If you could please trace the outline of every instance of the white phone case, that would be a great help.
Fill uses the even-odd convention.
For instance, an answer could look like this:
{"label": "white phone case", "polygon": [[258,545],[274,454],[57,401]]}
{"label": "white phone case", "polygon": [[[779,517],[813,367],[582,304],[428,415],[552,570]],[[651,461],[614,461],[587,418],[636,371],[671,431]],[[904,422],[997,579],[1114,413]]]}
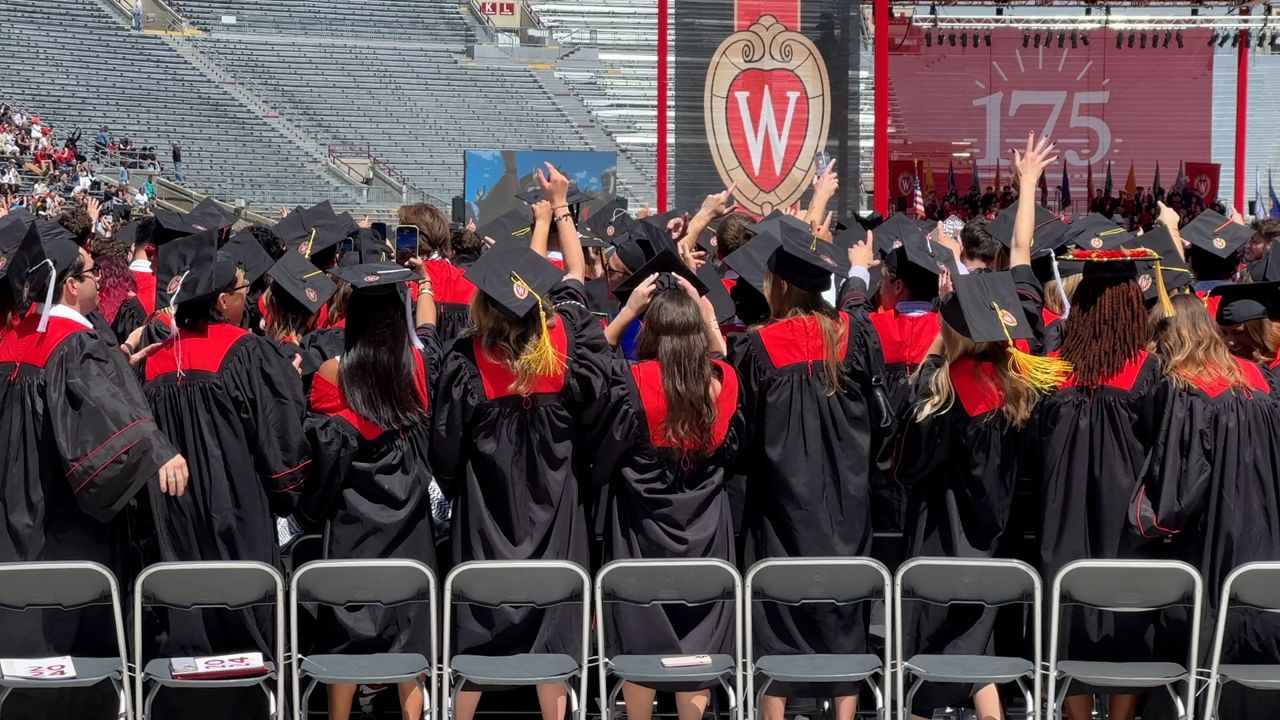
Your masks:
{"label": "white phone case", "polygon": [[708,665],[712,662],[710,655],[693,655],[691,656],[679,656],[662,658],[661,663],[663,667],[670,668],[688,667]]}

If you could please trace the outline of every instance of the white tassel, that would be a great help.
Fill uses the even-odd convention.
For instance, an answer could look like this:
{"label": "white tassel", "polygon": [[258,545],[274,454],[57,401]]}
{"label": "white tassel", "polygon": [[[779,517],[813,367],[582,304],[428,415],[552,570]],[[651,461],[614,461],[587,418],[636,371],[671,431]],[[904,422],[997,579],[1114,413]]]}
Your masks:
{"label": "white tassel", "polygon": [[182,348],[179,329],[176,319],[176,307],[178,303],[177,299],[182,290],[183,284],[190,271],[189,270],[180,275],[178,281],[178,287],[170,298],[169,308],[170,310],[170,320],[175,346],[175,359],[177,367],[176,374],[179,380],[183,378],[185,374],[183,369],[182,352]]}
{"label": "white tassel", "polygon": [[38,332],[44,333],[47,328],[49,316],[52,306],[57,273],[56,267],[51,259],[47,258],[28,272],[28,276],[34,271],[39,269],[42,265],[48,265],[50,274],[45,293],[44,301],[38,326]]}
{"label": "white tassel", "polygon": [[1071,304],[1065,289],[1057,261],[1056,256],[1051,255],[1051,263],[1052,273],[1062,305],[1063,311],[1060,316],[1065,320],[1069,315],[1071,308]]}
{"label": "white tassel", "polygon": [[417,334],[411,306],[412,301],[409,293],[404,292],[404,303],[406,323],[412,343],[415,349],[421,351],[424,346]]}

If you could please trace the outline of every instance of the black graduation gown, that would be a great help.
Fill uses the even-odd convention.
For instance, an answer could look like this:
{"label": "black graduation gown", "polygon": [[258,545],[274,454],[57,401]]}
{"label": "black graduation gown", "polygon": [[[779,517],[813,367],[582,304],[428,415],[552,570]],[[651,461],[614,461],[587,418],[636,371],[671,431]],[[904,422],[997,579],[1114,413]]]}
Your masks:
{"label": "black graduation gown", "polygon": [[[0,562],[75,560],[99,562],[115,572],[124,593],[131,580],[126,562],[127,538],[120,513],[143,486],[154,483],[160,467],[178,453],[157,428],[136,380],[122,354],[71,313],[52,314],[45,333],[37,332],[38,315],[29,315],[0,339],[0,453],[6,472],[0,498],[4,527],[0,535]],[[40,657],[64,654],[111,657],[117,650],[109,610],[96,607],[72,611],[0,612],[0,640],[6,656]],[[15,717],[115,717],[114,698],[103,708],[79,691],[10,697],[4,709]]]}
{"label": "black graduation gown", "polygon": [[[874,462],[873,426],[879,426],[878,399],[871,378],[883,375],[882,359],[867,338],[875,332],[866,318],[839,314],[847,329],[845,346],[840,350],[842,391],[829,395],[825,383],[821,332],[814,317],[800,317],[774,322],[731,339],[730,356],[744,388],[745,415],[753,440],[739,458],[748,480],[744,527],[744,566],[770,557],[856,556],[869,554],[872,537],[869,511],[870,477]],[[758,654],[861,653],[868,647],[864,607],[817,605],[786,607],[766,603],[762,619],[754,628]],[[803,685],[775,683],[769,693],[787,697],[833,697],[856,693],[854,685]]]}
{"label": "black graduation gown", "polygon": [[313,377],[323,363],[329,360],[340,356],[345,348],[345,320],[337,325],[313,331],[302,338],[298,352],[301,357],[301,366],[300,370],[304,385],[309,388]]}
{"label": "black graduation gown", "polygon": [[125,342],[135,330],[148,322],[148,316],[137,296],[126,299],[118,308],[116,315],[111,324],[112,329],[119,342]]}
{"label": "black graduation gown", "polygon": [[[625,361],[616,361],[606,412],[598,426],[606,433],[591,445],[598,448],[592,477],[613,489],[609,496],[606,560],[642,558],[716,558],[735,563],[733,529],[727,487],[745,431],[737,375],[727,363],[717,360],[721,383],[709,452],[680,459],[660,433],[667,409],[659,362],[648,361],[629,366]],[[621,603],[608,605],[606,637],[612,641],[607,653],[682,655],[732,652],[734,615],[732,607],[723,603],[640,607]],[[718,685],[713,682],[700,685],[666,685],[660,689],[693,690]]]}
{"label": "black graduation gown", "polygon": [[[594,427],[604,393],[610,350],[599,323],[586,308],[581,283],[566,281],[549,292],[559,318],[550,329],[553,345],[568,357],[563,374],[540,379],[531,394],[523,397],[510,390],[514,374],[479,350],[479,338],[465,337],[454,340],[446,354],[437,388],[430,461],[441,489],[454,500],[451,535],[453,561],[547,559],[568,560],[588,568],[588,531],[581,485],[587,480],[584,469],[594,452],[584,440],[588,430]],[[483,609],[471,606],[458,607],[456,640],[458,652],[486,655],[538,652],[580,655],[579,607],[568,604],[544,611],[524,608]]]}
{"label": "black graduation gown", "polygon": [[[1040,571],[1047,584],[1065,564],[1077,559],[1139,557],[1137,543],[1127,530],[1129,501],[1149,460],[1158,463],[1151,455],[1167,409],[1172,383],[1163,376],[1159,359],[1143,351],[1095,390],[1075,385],[1073,377],[1039,403],[1037,437],[1041,442],[1039,530]],[[1152,619],[1145,613],[1121,614],[1080,611],[1065,616],[1060,633],[1067,642],[1062,657],[1077,660],[1137,661],[1150,660]]]}
{"label": "black graduation gown", "polygon": [[[1159,553],[1196,565],[1204,579],[1205,607],[1201,625],[1201,665],[1208,663],[1222,585],[1228,574],[1242,563],[1280,559],[1280,405],[1258,365],[1237,358],[1249,388],[1231,391],[1222,385],[1197,381],[1193,387],[1178,387],[1171,397],[1167,432],[1161,433],[1160,455],[1165,463],[1135,491],[1130,516],[1135,534],[1146,540],[1171,538]],[[1280,663],[1280,622],[1271,613],[1234,609],[1224,638],[1223,663]],[[1272,718],[1280,714],[1280,698],[1273,693],[1248,691],[1231,684],[1225,688],[1220,706],[1223,718]],[[1185,639],[1185,611],[1170,619],[1168,630],[1157,637]],[[1185,662],[1186,642],[1160,649],[1166,660]]]}
{"label": "black graduation gown", "polygon": [[[1010,425],[1002,413],[1004,395],[991,362],[966,356],[953,362],[948,370],[954,393],[951,408],[918,422],[913,419],[903,425],[898,445],[901,451],[897,477],[909,487],[907,557],[936,556],[967,558],[997,557],[1010,517],[1019,465],[1021,433]],[[988,655],[994,652],[993,639],[998,610],[969,604],[937,605],[913,601],[904,605],[904,645],[906,653]],[[964,686],[927,684],[917,696],[913,712],[929,718],[934,707],[962,705],[972,692]],[[918,402],[927,398],[930,379],[942,369],[942,359],[934,355],[927,360],[915,382]]]}
{"label": "black graduation gown", "polygon": [[[900,422],[910,414],[915,395],[910,378],[925,359],[925,355],[940,330],[939,316],[936,310],[918,314],[902,314],[895,309],[872,312],[868,316],[878,336],[885,367],[885,389],[893,415]],[[907,490],[895,468],[902,450],[896,442],[885,442],[877,451],[876,465],[872,475],[872,522],[876,532],[903,532],[906,523],[907,503]]]}
{"label": "black graduation gown", "polygon": [[473,284],[464,277],[465,268],[443,259],[434,259],[426,261],[426,267],[432,281],[433,297],[437,305],[438,315],[438,333],[441,345],[446,345],[459,336],[470,326],[470,306],[476,290]]}
{"label": "black graduation gown", "polygon": [[[337,385],[317,374],[311,388],[306,432],[313,455],[308,479],[296,516],[307,526],[325,529],[324,557],[340,559],[395,558],[419,560],[435,571],[437,567],[428,488],[432,479],[428,458],[431,426],[428,419],[401,431],[388,431],[359,416],[348,406]],[[385,652],[430,654],[428,606],[416,603],[390,608],[323,609],[319,621],[323,636],[311,653],[364,653]],[[414,389],[429,410],[428,390],[438,368],[440,350],[432,325],[418,328],[423,345]]]}
{"label": "black graduation gown", "polygon": [[[159,561],[225,560],[255,560],[275,565],[280,562],[274,517],[292,513],[309,461],[302,425],[305,406],[296,372],[268,340],[226,323],[214,323],[201,330],[184,330],[146,360],[144,392],[160,427],[188,461],[190,478],[185,495],[177,498],[162,494],[157,486],[151,486],[150,499],[155,524]],[[171,613],[161,650],[171,657],[257,649],[263,639],[236,617],[225,621],[219,612]]]}

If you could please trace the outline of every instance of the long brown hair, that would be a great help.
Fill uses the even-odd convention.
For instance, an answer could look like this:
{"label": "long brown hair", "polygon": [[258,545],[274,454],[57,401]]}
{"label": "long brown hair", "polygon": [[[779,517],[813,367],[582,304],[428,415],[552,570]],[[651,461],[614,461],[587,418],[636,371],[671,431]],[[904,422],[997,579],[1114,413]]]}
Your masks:
{"label": "long brown hair", "polygon": [[1148,326],[1142,292],[1135,279],[1087,278],[1082,280],[1073,295],[1072,310],[1066,321],[1065,334],[1060,356],[1072,364],[1075,383],[1080,386],[1095,387],[1107,378],[1116,375],[1147,346]]}
{"label": "long brown hair", "polygon": [[[519,362],[520,358],[534,352],[540,338],[540,320],[537,308],[522,318],[513,318],[494,303],[484,293],[478,292],[474,295],[470,308],[470,327],[464,332],[465,336],[480,338],[483,351],[492,359],[504,365],[517,376],[509,390],[522,395],[530,394],[540,376],[529,369],[528,365]],[[547,327],[552,326],[559,316],[551,310],[547,316]]]}
{"label": "long brown hair", "polygon": [[917,405],[915,418],[918,423],[933,415],[947,412],[954,403],[955,394],[950,375],[950,369],[953,362],[964,357],[969,357],[992,364],[1004,396],[1004,404],[1000,411],[1012,428],[1022,428],[1030,418],[1038,398],[1038,393],[1033,387],[1014,375],[1010,368],[1007,345],[1001,342],[976,343],[958,333],[944,321],[940,323],[945,359],[943,366],[934,373],[928,384],[928,396]]}
{"label": "long brown hair", "polygon": [[1251,343],[1253,350],[1249,359],[1259,363],[1269,364],[1275,360],[1277,353],[1280,348],[1280,330],[1274,321],[1264,317],[1252,319],[1241,324],[1243,331]]}
{"label": "long brown hair", "polygon": [[655,360],[659,363],[668,413],[661,426],[662,435],[679,456],[684,456],[691,452],[704,451],[710,446],[712,430],[716,417],[716,404],[712,393],[713,371],[706,328],[699,305],[681,289],[656,292],[649,304],[637,342],[637,357],[641,360]]}
{"label": "long brown hair", "polygon": [[[1058,289],[1058,280],[1050,279],[1045,282],[1043,287],[1044,295],[1044,306],[1053,312],[1060,315],[1064,313],[1065,309],[1062,300],[1062,295]],[[1061,286],[1068,299],[1072,298],[1081,281],[1081,275],[1077,274],[1062,278]]]}
{"label": "long brown hair", "polygon": [[766,296],[770,311],[770,322],[809,316],[815,317],[821,330],[824,355],[824,373],[828,394],[833,395],[842,391],[841,375],[843,360],[840,349],[845,342],[848,329],[837,311],[818,294],[809,292],[790,285],[769,271],[766,275]]}
{"label": "long brown hair", "polygon": [[1164,361],[1164,372],[1180,386],[1186,388],[1194,387],[1196,379],[1212,384],[1224,383],[1233,388],[1247,387],[1246,379],[1201,300],[1194,296],[1182,294],[1171,298],[1176,315],[1167,317],[1159,305],[1152,309],[1150,316],[1152,335],[1152,351]]}

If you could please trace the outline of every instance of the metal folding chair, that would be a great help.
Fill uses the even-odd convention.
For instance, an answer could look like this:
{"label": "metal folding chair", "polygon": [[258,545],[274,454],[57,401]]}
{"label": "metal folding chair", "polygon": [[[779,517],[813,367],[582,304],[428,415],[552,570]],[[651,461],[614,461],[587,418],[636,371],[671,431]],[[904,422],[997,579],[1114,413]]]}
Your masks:
{"label": "metal folding chair", "polygon": [[[471,561],[455,567],[446,578],[444,592],[444,622],[442,696],[449,699],[451,714],[460,685],[465,681],[483,687],[525,687],[543,684],[564,683],[568,690],[571,712],[580,720],[586,720],[587,668],[589,653],[591,579],[581,567],[572,562],[549,560],[522,560],[518,561]],[[455,604],[465,604],[491,608],[506,607],[527,607],[544,609],[567,603],[581,604],[580,629],[581,635],[580,660],[565,654],[529,653],[509,656],[451,655]]]}
{"label": "metal folding chair", "polygon": [[[415,682],[424,694],[424,719],[437,717],[438,704],[433,696],[436,690],[433,661],[438,650],[436,580],[433,571],[421,562],[405,559],[317,560],[302,565],[292,576],[290,591],[290,646],[292,650],[292,694],[295,720],[307,717],[311,695],[317,686],[341,683],[360,684]],[[298,633],[299,606],[304,604],[337,607],[377,606],[391,607],[424,602],[429,605],[430,658],[417,653],[330,654],[301,655]],[[305,692],[299,695],[302,679],[309,680]]]}
{"label": "metal folding chair", "polygon": [[[757,562],[748,571],[745,583],[750,615],[746,628],[747,696],[750,717],[756,717],[764,694],[773,682],[865,683],[875,695],[877,714],[883,720],[888,720],[888,685],[887,670],[890,666],[890,631],[896,624],[896,615],[889,602],[891,595],[891,577],[884,565],[871,558],[806,557],[769,559]],[[791,605],[814,604],[850,605],[875,600],[881,600],[885,606],[886,641],[883,655],[855,654],[767,655],[756,659],[753,630],[757,608],[764,603]],[[758,673],[763,681],[757,690],[755,677]],[[879,684],[871,681],[878,674]]]}
{"label": "metal folding chair", "polygon": [[1252,689],[1272,691],[1280,690],[1280,664],[1225,664],[1221,663],[1225,630],[1232,607],[1256,609],[1271,613],[1280,612],[1280,562],[1254,562],[1239,566],[1226,577],[1222,590],[1210,662],[1208,687],[1205,704],[1205,720],[1216,720],[1222,685],[1233,682]]}
{"label": "metal folding chair", "polygon": [[[916,557],[901,565],[896,574],[894,592],[896,626],[894,630],[895,656],[900,660],[896,677],[896,689],[900,718],[908,718],[914,697],[925,682],[959,684],[1015,683],[1023,694],[1029,719],[1039,717],[1041,694],[1039,671],[1042,655],[1042,587],[1040,577],[1031,566],[1018,560],[938,557]],[[994,607],[1016,604],[1030,605],[1033,617],[1033,658],[993,656],[926,654],[908,654],[904,644],[904,601],[946,605],[963,603]],[[904,692],[907,676],[914,678],[910,690]]]}
{"label": "metal folding chair", "polygon": [[[1195,568],[1181,561],[1141,560],[1079,560],[1064,566],[1055,577],[1053,587],[1048,685],[1053,718],[1061,717],[1061,708],[1072,682],[1076,681],[1097,687],[1166,689],[1183,720],[1190,720],[1194,709],[1195,683],[1203,595],[1201,578]],[[1189,598],[1192,604],[1188,659],[1185,666],[1168,662],[1112,662],[1059,660],[1059,638],[1063,605],[1076,605],[1114,613],[1153,612],[1172,606],[1185,605]],[[1178,683],[1185,683],[1184,694],[1180,697],[1175,688]]]}
{"label": "metal folding chair", "polygon": [[[736,717],[742,718],[742,580],[736,569],[725,561],[714,559],[632,559],[609,562],[598,572],[595,583],[596,642],[602,657],[598,669],[601,711],[603,720],[609,720],[623,683],[618,681],[610,692],[607,678],[612,677],[641,684],[653,683],[718,681],[727,694]],[[733,603],[734,621],[734,655],[706,652],[711,658],[710,665],[669,668],[662,665],[663,655],[606,655],[606,640],[603,616],[605,602],[645,606],[675,604],[689,606],[729,602]]]}
{"label": "metal folding chair", "polygon": [[[284,637],[284,582],[279,572],[269,564],[253,561],[160,562],[147,567],[136,579],[133,596],[134,664],[138,671],[135,687],[137,706],[142,708],[140,720],[150,719],[153,701],[161,688],[203,689],[259,686],[266,696],[270,719],[275,720],[279,715],[279,702],[285,691],[281,665],[285,656]],[[268,672],[260,676],[218,679],[180,679],[173,676],[169,658],[153,658],[143,663],[143,612],[145,608],[154,607],[183,611],[208,609],[245,610],[271,604],[274,617],[274,658],[263,659]],[[148,682],[152,684],[144,699],[144,690]]]}
{"label": "metal folding chair", "polygon": [[[71,657],[76,677],[65,679],[28,679],[13,677],[0,677],[0,710],[13,689],[84,688],[109,680],[119,696],[118,718],[132,720],[134,715],[132,699],[128,690],[128,666],[124,624],[118,585],[112,572],[100,564],[89,562],[31,562],[27,563],[0,563],[0,608],[15,611],[50,609],[69,611],[107,603],[111,605],[118,655],[110,657]],[[4,647],[5,638],[0,636],[0,656],[9,657],[9,649]]]}

